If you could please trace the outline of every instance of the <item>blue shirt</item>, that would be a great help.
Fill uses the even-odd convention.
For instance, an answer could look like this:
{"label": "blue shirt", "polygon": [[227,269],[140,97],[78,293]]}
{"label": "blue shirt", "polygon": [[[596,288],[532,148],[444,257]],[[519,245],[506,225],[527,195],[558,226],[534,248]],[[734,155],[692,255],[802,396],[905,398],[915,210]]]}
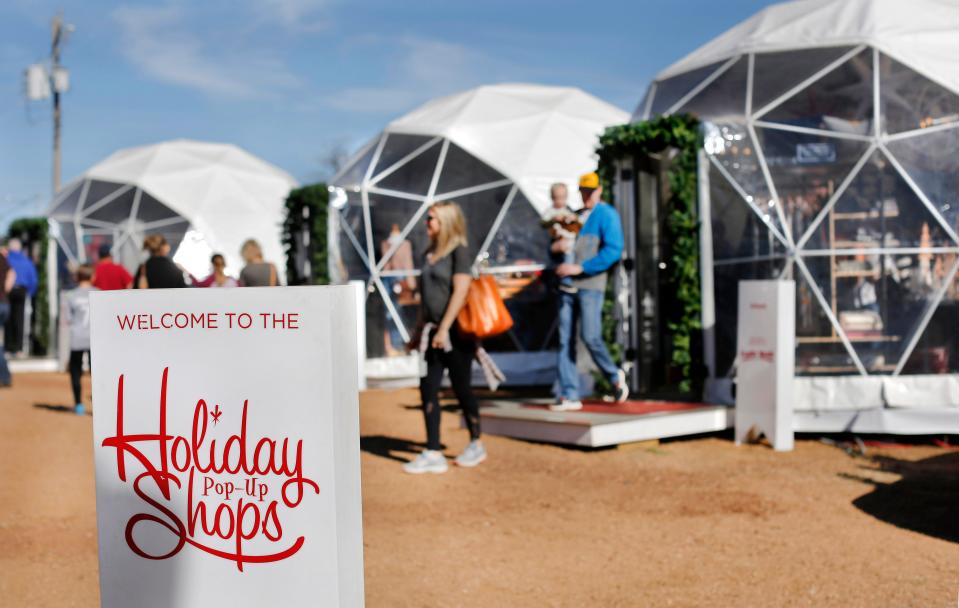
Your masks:
{"label": "blue shirt", "polygon": [[594,254],[581,262],[583,273],[589,277],[606,271],[621,259],[624,243],[623,232],[619,216],[615,209],[607,203],[601,201],[594,206],[578,236],[580,238],[592,235],[596,236],[598,240],[598,247]]}
{"label": "blue shirt", "polygon": [[20,251],[9,251],[7,257],[8,263],[17,275],[13,286],[21,286],[25,287],[31,297],[35,296],[38,286],[38,279],[36,269],[32,261]]}

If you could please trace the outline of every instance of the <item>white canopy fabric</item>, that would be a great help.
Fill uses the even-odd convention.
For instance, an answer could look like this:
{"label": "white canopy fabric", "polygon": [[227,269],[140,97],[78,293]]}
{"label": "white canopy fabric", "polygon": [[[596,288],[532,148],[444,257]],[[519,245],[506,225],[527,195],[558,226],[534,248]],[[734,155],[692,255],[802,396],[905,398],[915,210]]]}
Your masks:
{"label": "white canopy fabric", "polygon": [[[175,260],[196,276],[203,277],[209,270],[209,256],[216,251],[226,256],[228,269],[235,274],[243,265],[239,252],[242,242],[252,237],[260,243],[266,260],[275,263],[280,274],[285,270],[285,253],[280,240],[285,200],[291,189],[297,186],[296,180],[287,173],[234,145],[186,140],[175,140],[156,144],[119,150],[83,173],[74,183],[90,180],[128,184],[140,189],[170,208],[189,222],[190,228],[175,254]],[[76,212],[82,224],[84,201],[80,200]],[[50,209],[57,220],[56,208],[61,203],[59,198]]]}
{"label": "white canopy fabric", "polygon": [[[389,124],[384,131],[391,133],[428,135],[445,137],[498,171],[517,184],[535,208],[541,212],[550,206],[549,185],[563,181],[575,193],[579,175],[596,169],[598,137],[608,126],[629,122],[628,113],[577,88],[522,84],[498,84],[480,87],[431,101]],[[576,196],[570,196],[570,203],[579,204]]]}
{"label": "white canopy fabric", "polygon": [[799,0],[770,6],[722,34],[664,70],[655,79],[660,80],[748,52],[771,52],[805,48],[863,44],[872,46],[954,91],[959,91],[959,35],[959,2],[951,0]]}

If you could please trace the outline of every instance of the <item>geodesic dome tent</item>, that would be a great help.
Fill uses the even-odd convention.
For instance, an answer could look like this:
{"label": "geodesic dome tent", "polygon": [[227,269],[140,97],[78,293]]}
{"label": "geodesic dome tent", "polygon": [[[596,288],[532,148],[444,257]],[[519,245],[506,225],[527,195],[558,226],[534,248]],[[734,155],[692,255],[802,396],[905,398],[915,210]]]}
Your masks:
{"label": "geodesic dome tent", "polygon": [[549,189],[554,181],[568,184],[570,205],[581,206],[576,186],[578,175],[596,169],[598,137],[607,126],[628,122],[628,114],[578,89],[520,84],[503,84],[478,88],[432,101],[393,122],[361,149],[331,182],[330,247],[330,273],[336,282],[359,279],[368,282],[367,317],[368,357],[399,353],[416,319],[416,278],[428,242],[423,218],[429,205],[438,200],[454,200],[461,205],[467,218],[469,247],[480,267],[496,276],[516,322],[513,332],[492,346],[501,350],[540,351],[549,346],[553,316],[540,313],[549,293],[535,277],[547,260],[549,240],[546,231],[540,227],[540,213],[550,206]]}
{"label": "geodesic dome tent", "polygon": [[703,272],[712,275],[715,316],[715,377],[730,375],[735,359],[737,284],[741,279],[794,277],[797,283],[796,362],[798,400],[802,407],[842,411],[890,406],[959,406],[959,338],[953,329],[959,321],[959,102],[959,5],[938,0],[810,0],[770,6],[659,73],[634,115],[634,120],[675,113],[692,113],[703,119],[709,183],[708,227],[712,259]]}
{"label": "geodesic dome tent", "polygon": [[93,166],[64,188],[53,202],[48,213],[53,225],[53,234],[67,260],[72,264],[96,261],[100,244],[111,244],[115,258],[133,272],[143,260],[142,243],[146,234],[163,234],[171,244],[174,260],[196,276],[202,278],[210,271],[209,257],[216,251],[226,257],[228,272],[235,274],[244,266],[238,250],[246,239],[255,238],[262,246],[265,259],[275,263],[279,272],[283,273],[285,254],[280,239],[285,197],[297,183],[290,175],[234,145],[183,140],[173,141],[120,150]]}

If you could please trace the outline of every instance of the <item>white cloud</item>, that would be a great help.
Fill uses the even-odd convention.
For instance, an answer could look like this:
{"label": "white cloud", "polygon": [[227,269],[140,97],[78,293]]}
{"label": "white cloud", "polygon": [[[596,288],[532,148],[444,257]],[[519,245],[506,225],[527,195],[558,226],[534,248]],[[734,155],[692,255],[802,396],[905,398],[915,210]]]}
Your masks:
{"label": "white cloud", "polygon": [[326,28],[328,24],[325,20],[317,16],[317,13],[323,10],[330,4],[330,0],[251,0],[251,8],[256,11],[264,21],[278,24],[289,29],[307,32],[315,32]]}
{"label": "white cloud", "polygon": [[367,37],[354,41],[362,45],[371,44],[392,47],[389,54],[394,58],[388,68],[392,76],[384,86],[353,87],[344,89],[327,96],[324,100],[328,106],[345,111],[394,114],[411,109],[416,104],[438,96],[453,93],[485,83],[522,79],[523,68],[459,44],[439,40],[414,37],[406,37],[390,40]]}
{"label": "white cloud", "polygon": [[218,44],[217,39],[209,36],[202,37],[191,31],[183,6],[169,4],[161,7],[121,6],[113,12],[113,19],[120,29],[121,51],[127,60],[146,75],[163,82],[189,88],[214,96],[248,99],[273,97],[282,90],[300,86],[300,79],[290,71],[281,59],[267,49],[238,48],[234,45]]}

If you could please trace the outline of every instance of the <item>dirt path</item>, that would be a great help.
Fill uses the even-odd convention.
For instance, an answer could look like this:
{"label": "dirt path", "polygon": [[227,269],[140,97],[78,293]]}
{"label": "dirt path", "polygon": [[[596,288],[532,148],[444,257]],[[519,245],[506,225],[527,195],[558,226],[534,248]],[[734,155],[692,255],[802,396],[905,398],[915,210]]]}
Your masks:
{"label": "dirt path", "polygon": [[[367,604],[371,606],[671,606],[734,605],[954,606],[959,590],[959,453],[924,447],[873,452],[868,459],[852,457],[812,439],[799,441],[795,452],[780,455],[760,446],[737,448],[723,438],[669,442],[655,448],[588,452],[490,437],[486,439],[491,460],[474,470],[452,469],[446,476],[404,476],[399,467],[423,435],[414,391],[368,392],[361,397],[361,414]],[[98,595],[91,420],[45,407],[69,402],[68,379],[62,375],[19,375],[14,388],[0,393],[0,606],[96,606]],[[451,456],[467,441],[454,415],[444,414],[444,438]]]}

